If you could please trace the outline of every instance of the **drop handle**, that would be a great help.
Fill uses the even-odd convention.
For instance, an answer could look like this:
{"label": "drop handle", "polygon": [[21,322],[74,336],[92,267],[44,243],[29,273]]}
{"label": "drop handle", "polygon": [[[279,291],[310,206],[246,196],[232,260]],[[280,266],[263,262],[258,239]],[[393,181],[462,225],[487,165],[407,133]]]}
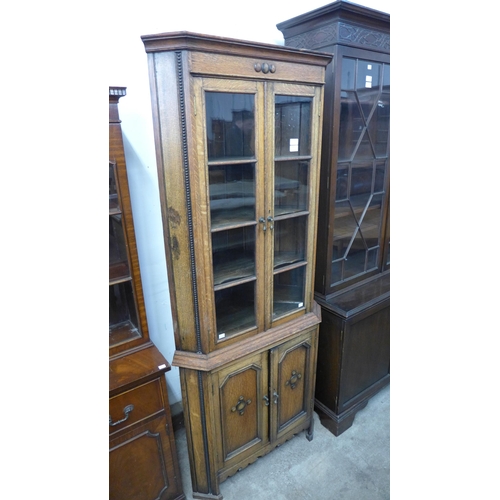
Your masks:
{"label": "drop handle", "polygon": [[265,396],[264,394],[263,399],[265,401],[265,405],[268,406],[269,406],[270,402],[269,398],[266,394]]}
{"label": "drop handle", "polygon": [[278,403],[278,400],[279,396],[276,391],[273,392],[273,396],[274,398],[273,403],[276,404]]}
{"label": "drop handle", "polygon": [[270,230],[273,230],[274,228],[274,220],[272,216],[268,216],[267,219],[268,223],[269,221],[269,226]]}
{"label": "drop handle", "polygon": [[132,404],[126,406],[123,410],[125,417],[120,420],[113,422],[111,415],[109,415],[109,425],[111,426],[115,426],[125,421],[129,418],[130,413],[133,411],[134,407]]}
{"label": "drop handle", "polygon": [[267,227],[266,229],[266,222],[264,217],[260,217],[259,220],[259,222],[263,224],[263,231],[266,231]]}

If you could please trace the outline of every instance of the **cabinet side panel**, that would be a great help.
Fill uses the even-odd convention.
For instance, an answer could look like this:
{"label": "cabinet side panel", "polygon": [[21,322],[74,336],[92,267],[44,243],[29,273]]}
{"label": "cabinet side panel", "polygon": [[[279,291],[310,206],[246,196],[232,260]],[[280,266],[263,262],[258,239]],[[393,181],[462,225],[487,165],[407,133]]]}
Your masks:
{"label": "cabinet side panel", "polygon": [[183,171],[182,124],[178,103],[177,70],[175,53],[149,54],[151,90],[160,194],[172,311],[177,348],[192,351],[196,351],[195,319],[192,287],[191,262],[187,215],[186,192]]}
{"label": "cabinet side panel", "polygon": [[189,457],[193,492],[210,493],[209,489],[210,479],[208,471],[208,465],[206,453],[202,414],[205,410],[201,407],[200,398],[199,383],[197,374],[198,372],[181,368],[180,370],[181,386],[183,394],[183,401],[185,422]]}
{"label": "cabinet side panel", "polygon": [[390,352],[390,308],[386,307],[365,318],[350,325],[346,329],[344,341],[344,349],[342,365],[342,381],[339,399],[339,410],[342,411],[350,405],[350,401],[363,391],[371,387],[389,374]]}
{"label": "cabinet side panel", "polygon": [[321,403],[331,409],[336,411],[338,402],[338,397],[341,365],[342,325],[342,321],[326,309],[322,309],[322,322],[319,328],[318,355],[316,378],[315,398]]}

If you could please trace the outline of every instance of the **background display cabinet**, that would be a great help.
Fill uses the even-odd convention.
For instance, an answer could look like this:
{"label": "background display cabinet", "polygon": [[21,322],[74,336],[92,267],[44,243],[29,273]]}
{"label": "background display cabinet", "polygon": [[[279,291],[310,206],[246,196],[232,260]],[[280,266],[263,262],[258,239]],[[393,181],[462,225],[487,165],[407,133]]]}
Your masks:
{"label": "background display cabinet", "polygon": [[319,175],[322,97],[326,66],[332,55],[184,32],[143,36],[148,55],[162,212],[176,346],[173,365],[179,365],[194,497],[221,499],[220,482],[304,429],[312,437],[317,340],[320,310],[313,297]]}
{"label": "background display cabinet", "polygon": [[333,53],[333,60],[327,71],[324,114],[315,291],[315,298],[322,307],[316,392],[316,410],[324,423],[336,436],[352,425],[356,412],[367,405],[368,399],[389,382],[389,360],[390,356],[389,325],[390,282],[389,277],[389,144],[390,88],[389,58],[390,46],[390,18],[388,14],[343,1],[339,1],[276,25],[284,36],[286,46],[318,50]]}
{"label": "background display cabinet", "polygon": [[109,271],[109,424],[110,451],[109,458],[109,498],[117,500],[184,500],[170,412],[165,374],[171,367],[149,338],[134,231],[121,128],[118,110],[118,100],[127,93],[125,87],[109,87],[109,246],[110,250]]}

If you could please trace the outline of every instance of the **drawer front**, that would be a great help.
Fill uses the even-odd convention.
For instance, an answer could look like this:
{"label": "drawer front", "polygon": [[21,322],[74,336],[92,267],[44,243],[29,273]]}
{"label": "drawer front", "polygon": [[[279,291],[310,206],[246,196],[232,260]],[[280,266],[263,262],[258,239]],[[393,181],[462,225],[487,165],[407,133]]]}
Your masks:
{"label": "drawer front", "polygon": [[223,54],[198,52],[190,54],[190,70],[192,74],[199,75],[233,77],[282,81],[323,84],[325,77],[325,72],[324,68],[310,65],[299,65],[295,63],[264,58],[237,57]]}
{"label": "drawer front", "polygon": [[109,413],[110,419],[109,430],[111,434],[131,426],[147,418],[164,411],[164,404],[163,400],[160,380],[157,379],[152,381],[111,398],[109,402]]}

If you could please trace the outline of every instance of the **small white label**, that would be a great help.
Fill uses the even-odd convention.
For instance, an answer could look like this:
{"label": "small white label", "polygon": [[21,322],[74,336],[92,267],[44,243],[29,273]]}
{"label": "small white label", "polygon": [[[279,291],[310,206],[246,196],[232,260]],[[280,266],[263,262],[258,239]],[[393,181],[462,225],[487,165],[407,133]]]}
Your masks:
{"label": "small white label", "polygon": [[290,141],[289,151],[292,152],[298,152],[299,148],[299,139],[297,138],[291,138]]}
{"label": "small white label", "polygon": [[298,303],[298,307],[301,308],[299,307],[303,307],[303,302],[299,302],[301,303]]}
{"label": "small white label", "polygon": [[166,368],[166,364],[161,364],[163,365],[159,365],[158,368],[160,370],[164,369]]}
{"label": "small white label", "polygon": [[367,67],[368,70],[371,70],[372,69],[372,65],[370,64],[368,64]]}
{"label": "small white label", "polygon": [[225,333],[220,333],[218,336],[218,338],[219,340],[225,338],[226,334],[225,336]]}

